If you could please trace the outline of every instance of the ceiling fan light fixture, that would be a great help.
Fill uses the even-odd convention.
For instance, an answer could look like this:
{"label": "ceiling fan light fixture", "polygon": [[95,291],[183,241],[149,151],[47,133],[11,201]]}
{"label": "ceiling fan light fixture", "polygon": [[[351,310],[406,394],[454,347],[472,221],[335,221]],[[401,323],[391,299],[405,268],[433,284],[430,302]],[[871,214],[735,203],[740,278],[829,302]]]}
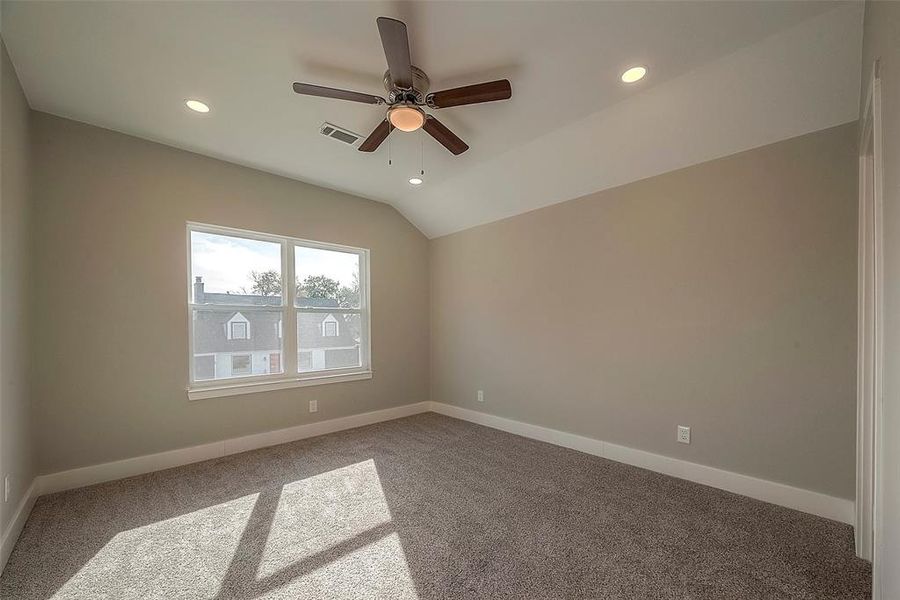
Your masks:
{"label": "ceiling fan light fixture", "polygon": [[416,176],[409,178],[409,183],[414,186],[418,186],[422,184],[424,180],[420,177]]}
{"label": "ceiling fan light fixture", "polygon": [[402,105],[393,107],[388,111],[388,119],[393,127],[405,132],[412,132],[417,130],[423,126],[425,121],[425,113],[420,109],[413,106]]}
{"label": "ceiling fan light fixture", "polygon": [[358,147],[359,152],[373,153],[389,136],[394,128],[409,133],[421,129],[455,156],[468,151],[469,146],[434,116],[423,111],[425,105],[431,110],[507,100],[513,96],[510,82],[505,79],[452,88],[429,93],[430,83],[427,74],[412,64],[409,49],[409,38],[406,24],[399,20],[383,16],[376,19],[388,68],[383,77],[387,98],[363,93],[294,81],[292,88],[294,92],[301,95],[336,99],[374,105],[388,105],[385,116],[370,134]]}

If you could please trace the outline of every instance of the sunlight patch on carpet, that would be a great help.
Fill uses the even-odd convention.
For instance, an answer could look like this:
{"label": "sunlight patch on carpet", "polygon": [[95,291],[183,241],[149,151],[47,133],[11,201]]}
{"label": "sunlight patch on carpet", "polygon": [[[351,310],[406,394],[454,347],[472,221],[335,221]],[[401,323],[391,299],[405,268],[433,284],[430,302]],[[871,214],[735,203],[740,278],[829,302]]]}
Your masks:
{"label": "sunlight patch on carpet", "polygon": [[391,516],[374,462],[367,460],[287,484],[283,486],[257,575],[262,580],[296,563],[327,551],[391,521]]}
{"label": "sunlight patch on carpet", "polygon": [[155,585],[172,589],[193,589],[197,598],[214,597],[230,565],[233,555],[259,495],[251,494],[236,499],[116,534],[107,544],[52,596],[53,600],[112,598],[119,600],[134,598],[144,598]]}
{"label": "sunlight patch on carpet", "polygon": [[319,568],[278,588],[256,597],[257,599],[308,598],[339,598],[343,600],[370,600],[376,598],[389,598],[393,600],[418,600],[417,590],[405,556],[399,535],[394,532],[338,557]]}

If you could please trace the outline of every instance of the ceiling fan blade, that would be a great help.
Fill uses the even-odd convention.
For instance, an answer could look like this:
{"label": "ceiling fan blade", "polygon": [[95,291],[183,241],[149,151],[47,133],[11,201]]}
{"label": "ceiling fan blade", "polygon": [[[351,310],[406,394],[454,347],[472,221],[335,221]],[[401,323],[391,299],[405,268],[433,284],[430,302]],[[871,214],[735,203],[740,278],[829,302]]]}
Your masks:
{"label": "ceiling fan blade", "polygon": [[388,17],[378,17],[377,23],[385,54],[392,82],[397,88],[412,88],[413,82],[407,28],[404,22]]}
{"label": "ceiling fan blade", "polygon": [[374,152],[379,146],[388,136],[391,131],[391,127],[386,118],[377,126],[366,140],[359,146],[358,150],[362,152]]}
{"label": "ceiling fan blade", "polygon": [[495,81],[467,86],[431,93],[426,96],[426,103],[433,108],[444,108],[456,106],[505,100],[511,98],[511,86],[508,80],[504,79]]}
{"label": "ceiling fan blade", "polygon": [[378,96],[345,90],[309,84],[295,82],[292,89],[299,94],[330,98],[352,101],[370,104],[385,104],[385,99]]}
{"label": "ceiling fan blade", "polygon": [[423,126],[424,130],[441,144],[447,148],[452,154],[458,155],[469,149],[469,146],[439,121],[434,117],[429,115],[426,120]]}

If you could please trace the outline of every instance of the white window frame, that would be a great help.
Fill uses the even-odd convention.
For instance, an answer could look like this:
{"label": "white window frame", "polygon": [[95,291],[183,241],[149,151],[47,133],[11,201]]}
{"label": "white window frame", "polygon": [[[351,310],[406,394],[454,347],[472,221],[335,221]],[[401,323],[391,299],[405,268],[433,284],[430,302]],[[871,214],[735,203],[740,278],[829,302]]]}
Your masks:
{"label": "white window frame", "polygon": [[[359,380],[372,378],[371,352],[370,262],[368,249],[193,222],[186,223],[187,273],[187,306],[189,341],[188,364],[189,382],[187,388],[188,397],[192,400]],[[193,304],[193,295],[191,231],[276,243],[281,246],[282,260],[282,306],[263,305],[257,306],[218,304]],[[280,309],[282,330],[295,333],[282,339],[281,357],[283,373],[250,375],[217,380],[195,380],[194,365],[193,313],[195,309],[212,307],[239,312]],[[359,259],[359,309],[315,308],[296,308],[296,284],[285,284],[295,280],[295,250],[297,246],[356,254]],[[360,366],[355,367],[299,372],[297,329],[297,311],[350,314],[359,314],[365,339],[360,340]]]}

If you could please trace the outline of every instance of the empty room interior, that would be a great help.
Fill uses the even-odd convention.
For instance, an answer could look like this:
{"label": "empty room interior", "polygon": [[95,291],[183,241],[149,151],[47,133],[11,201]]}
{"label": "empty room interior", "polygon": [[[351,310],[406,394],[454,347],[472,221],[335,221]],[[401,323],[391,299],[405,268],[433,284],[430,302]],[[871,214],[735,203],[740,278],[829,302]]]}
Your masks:
{"label": "empty room interior", "polygon": [[4,600],[456,600],[900,600],[900,0],[447,1],[0,0],[0,597]]}

